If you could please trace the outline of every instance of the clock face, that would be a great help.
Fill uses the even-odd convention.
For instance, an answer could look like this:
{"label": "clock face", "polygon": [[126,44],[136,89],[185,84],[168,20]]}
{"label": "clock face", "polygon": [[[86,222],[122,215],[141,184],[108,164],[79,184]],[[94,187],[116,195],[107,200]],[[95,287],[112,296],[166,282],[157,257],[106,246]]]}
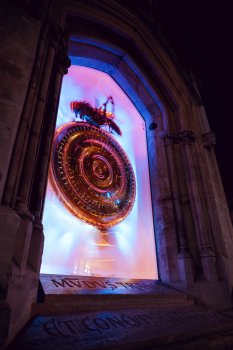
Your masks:
{"label": "clock face", "polygon": [[101,229],[105,229],[121,222],[130,212],[134,204],[136,189],[136,184],[134,172],[130,162],[124,150],[114,138],[106,131],[84,122],[70,122],[57,129],[54,140],[51,165],[50,170],[50,179],[52,186],[63,205],[74,215],[80,219],[88,223]]}

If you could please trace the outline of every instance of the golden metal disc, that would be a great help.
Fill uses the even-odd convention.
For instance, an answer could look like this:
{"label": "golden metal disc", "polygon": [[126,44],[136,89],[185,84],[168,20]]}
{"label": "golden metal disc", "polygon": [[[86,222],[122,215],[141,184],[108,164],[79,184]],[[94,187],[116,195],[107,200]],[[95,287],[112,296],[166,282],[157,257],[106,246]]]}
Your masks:
{"label": "golden metal disc", "polygon": [[136,183],[132,166],[125,152],[116,140],[106,131],[84,122],[70,122],[57,129],[54,139],[50,172],[50,179],[52,186],[60,200],[71,213],[80,219],[99,228],[104,229],[115,225],[123,220],[130,212],[135,201]]}

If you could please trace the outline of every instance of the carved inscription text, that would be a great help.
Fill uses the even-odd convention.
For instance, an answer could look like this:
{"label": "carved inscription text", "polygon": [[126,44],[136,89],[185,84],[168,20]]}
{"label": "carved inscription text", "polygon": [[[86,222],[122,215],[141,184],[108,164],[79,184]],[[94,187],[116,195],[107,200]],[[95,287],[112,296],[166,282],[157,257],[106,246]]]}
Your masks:
{"label": "carved inscription text", "polygon": [[121,288],[121,289],[139,291],[147,291],[153,289],[155,286],[156,282],[136,282],[132,281],[128,282],[119,281],[101,280],[84,280],[77,278],[64,278],[60,279],[56,278],[57,279],[51,279],[51,281],[55,287],[60,288],[71,288],[90,289],[94,289],[98,288],[111,290],[115,290]]}

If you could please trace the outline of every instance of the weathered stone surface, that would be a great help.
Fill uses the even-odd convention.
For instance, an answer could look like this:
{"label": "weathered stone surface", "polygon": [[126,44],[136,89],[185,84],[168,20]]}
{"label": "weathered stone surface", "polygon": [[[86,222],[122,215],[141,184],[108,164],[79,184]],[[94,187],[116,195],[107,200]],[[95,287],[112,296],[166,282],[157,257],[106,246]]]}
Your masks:
{"label": "weathered stone surface", "polygon": [[[0,108],[1,112],[0,121],[1,134],[0,143],[0,198],[2,197],[12,151],[13,151],[14,143],[26,94],[36,50],[36,43],[38,39],[39,25],[37,22],[31,21],[22,15],[18,14],[9,7],[2,5],[0,7],[0,23],[1,42],[0,61],[1,71],[0,94]],[[16,178],[18,174],[14,174]]]}
{"label": "weathered stone surface", "polygon": [[[119,348],[122,349],[172,349],[211,349],[207,343],[211,344],[211,339],[219,338],[218,333],[229,331],[233,328],[233,313],[228,314],[216,312],[199,307],[184,307],[167,310],[144,309],[109,311],[94,313],[82,313],[63,316],[50,315],[45,317],[40,316],[35,318],[27,330],[15,344],[12,349],[38,349],[42,350],[47,349],[111,349]],[[218,349],[224,349],[224,338],[218,344]],[[233,340],[231,337],[231,343],[233,346]],[[205,347],[202,346],[204,342]]]}
{"label": "weathered stone surface", "polygon": [[64,314],[69,312],[82,311],[88,311],[125,308],[148,307],[167,307],[173,305],[189,305],[193,304],[193,300],[188,298],[185,294],[167,287],[158,281],[150,280],[131,280],[111,278],[90,277],[82,276],[76,276],[48,275],[42,274],[40,278],[44,294],[43,298],[45,302],[34,304],[32,308],[32,315],[42,314],[57,313]]}

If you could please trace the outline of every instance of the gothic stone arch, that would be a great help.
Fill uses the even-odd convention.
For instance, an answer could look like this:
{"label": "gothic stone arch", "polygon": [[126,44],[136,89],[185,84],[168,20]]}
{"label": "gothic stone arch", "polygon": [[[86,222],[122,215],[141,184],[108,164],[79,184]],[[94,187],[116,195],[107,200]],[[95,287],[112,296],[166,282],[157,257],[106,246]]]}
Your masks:
{"label": "gothic stone arch", "polygon": [[[149,161],[159,272],[162,281],[188,293],[207,305],[229,306],[233,273],[231,266],[233,260],[232,229],[213,148],[215,141],[209,127],[202,102],[194,81],[188,78],[147,25],[117,2],[104,0],[100,2],[63,0],[58,3],[48,1],[20,3],[14,12],[10,5],[1,5],[1,16],[10,20],[4,28],[7,38],[2,51],[7,52],[7,57],[1,56],[1,64],[5,67],[1,83],[6,90],[3,96],[4,119],[1,130],[0,161],[2,171],[0,189],[1,200],[0,217],[1,234],[0,241],[0,281],[1,303],[0,330],[1,342],[12,339],[30,317],[31,303],[35,303],[43,245],[43,228],[41,223],[50,152],[55,124],[57,108],[62,78],[70,64],[67,54],[67,40],[70,35],[68,52],[74,63],[100,69],[110,74],[128,95],[145,120],[147,129]],[[150,125],[155,122],[159,127],[151,131]],[[18,61],[14,60],[15,52],[20,53]],[[7,79],[8,86],[3,85]]]}

